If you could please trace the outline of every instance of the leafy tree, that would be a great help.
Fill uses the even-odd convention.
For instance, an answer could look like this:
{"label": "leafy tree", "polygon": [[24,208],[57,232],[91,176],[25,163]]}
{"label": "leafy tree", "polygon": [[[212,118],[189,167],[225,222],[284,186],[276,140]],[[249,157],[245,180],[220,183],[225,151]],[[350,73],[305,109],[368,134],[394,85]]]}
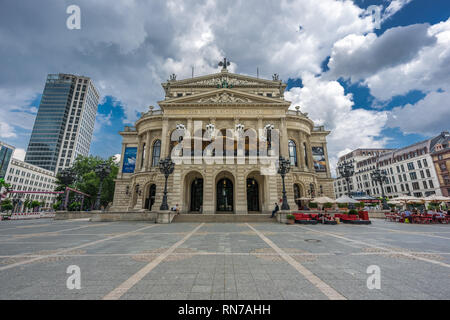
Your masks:
{"label": "leafy tree", "polygon": [[8,211],[13,209],[13,206],[10,199],[4,199],[6,200],[2,201],[0,207],[2,212],[4,211]]}
{"label": "leafy tree", "polygon": [[[84,202],[84,208],[80,208],[80,210],[91,207],[95,202],[100,184],[100,178],[96,175],[95,170],[98,165],[105,163],[111,168],[111,173],[104,179],[103,184],[102,193],[100,199],[102,205],[106,207],[109,202],[112,202],[114,193],[115,182],[114,182],[119,170],[118,166],[115,162],[113,156],[105,160],[99,157],[93,156],[84,157],[79,155],[72,165],[71,169],[75,178],[72,183],[68,184],[58,173],[56,182],[57,186],[56,191],[64,191],[66,187],[71,187],[89,195],[91,198],[85,197]],[[75,194],[72,192],[70,196],[69,203],[75,202]],[[61,195],[57,201],[62,201],[64,195]],[[81,207],[81,202],[78,206]]]}

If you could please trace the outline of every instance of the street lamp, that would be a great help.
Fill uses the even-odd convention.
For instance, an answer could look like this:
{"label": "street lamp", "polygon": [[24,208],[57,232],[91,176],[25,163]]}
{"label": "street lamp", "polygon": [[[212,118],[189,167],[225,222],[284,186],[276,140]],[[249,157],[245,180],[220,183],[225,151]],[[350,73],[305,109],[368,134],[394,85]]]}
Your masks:
{"label": "street lamp", "polygon": [[[76,175],[75,171],[71,168],[67,168],[62,170],[58,173],[57,177],[63,186],[67,187],[73,183],[76,179]],[[60,210],[66,209],[67,210],[66,196],[64,196],[61,200],[60,206]]]}
{"label": "street lamp", "polygon": [[283,189],[282,193],[283,193],[281,210],[290,210],[290,208],[287,201],[285,185],[285,176],[290,170],[290,161],[285,159],[284,157],[280,156],[279,159],[279,165],[278,172],[281,176],[282,180],[282,185]]}
{"label": "street lamp", "polygon": [[387,178],[387,174],[385,170],[381,170],[377,168],[372,172],[370,174],[372,180],[380,184],[380,186],[382,193],[382,205],[384,210],[390,209],[389,208],[389,206],[387,204],[384,191],[383,184],[383,183],[387,183],[388,179]]}
{"label": "street lamp", "polygon": [[159,163],[159,168],[161,173],[164,174],[165,178],[165,182],[164,193],[162,203],[159,210],[164,211],[169,210],[168,204],[167,201],[167,187],[168,177],[172,174],[174,170],[175,164],[171,159],[170,156],[165,159],[161,159]]}
{"label": "street lamp", "polygon": [[104,179],[111,173],[111,169],[109,165],[105,162],[98,164],[94,171],[96,175],[100,178],[100,181],[99,188],[95,205],[96,210],[100,210],[101,205],[100,202],[101,195],[102,191],[102,187]]}
{"label": "street lamp", "polygon": [[347,185],[348,196],[350,197],[350,177],[353,176],[354,172],[354,168],[352,164],[348,163],[344,163],[340,165],[339,164],[338,169],[339,173],[341,177],[345,178]]}

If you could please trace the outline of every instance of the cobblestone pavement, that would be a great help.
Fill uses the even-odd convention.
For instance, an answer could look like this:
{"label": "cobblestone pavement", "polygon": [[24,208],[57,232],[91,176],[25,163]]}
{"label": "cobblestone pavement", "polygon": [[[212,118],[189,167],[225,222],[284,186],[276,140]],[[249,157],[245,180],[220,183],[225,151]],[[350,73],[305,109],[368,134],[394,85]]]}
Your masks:
{"label": "cobblestone pavement", "polygon": [[[331,225],[284,225],[272,223],[225,223],[221,224],[179,223],[165,225],[136,222],[97,223],[86,221],[55,221],[43,219],[31,221],[0,221],[0,299],[277,299],[450,299],[450,225],[410,225],[374,220],[371,226]],[[381,288],[369,290],[367,286],[367,267],[377,265],[381,272]],[[79,266],[81,273],[81,289],[68,290],[67,281],[70,276],[66,269],[72,265]]]}

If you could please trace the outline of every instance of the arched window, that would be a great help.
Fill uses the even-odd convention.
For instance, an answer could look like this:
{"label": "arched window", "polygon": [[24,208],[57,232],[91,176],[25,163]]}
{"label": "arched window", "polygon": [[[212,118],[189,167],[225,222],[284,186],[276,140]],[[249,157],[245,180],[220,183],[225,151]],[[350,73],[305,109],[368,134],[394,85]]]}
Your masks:
{"label": "arched window", "polygon": [[308,160],[308,156],[306,143],[303,143],[304,152],[305,162],[306,167],[309,167]]}
{"label": "arched window", "polygon": [[293,140],[289,140],[288,145],[289,153],[289,157],[291,166],[298,166],[297,158],[297,154],[296,145],[294,141]]}
{"label": "arched window", "polygon": [[152,167],[155,167],[159,165],[160,156],[161,150],[161,142],[160,140],[156,140],[153,145],[152,152]]}

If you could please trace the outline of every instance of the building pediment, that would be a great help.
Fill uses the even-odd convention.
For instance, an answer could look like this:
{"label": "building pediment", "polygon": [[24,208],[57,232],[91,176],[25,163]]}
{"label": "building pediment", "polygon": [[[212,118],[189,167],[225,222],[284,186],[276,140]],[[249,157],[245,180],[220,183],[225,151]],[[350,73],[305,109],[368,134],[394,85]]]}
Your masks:
{"label": "building pediment", "polygon": [[161,85],[164,87],[170,86],[172,88],[195,87],[211,87],[220,88],[227,87],[225,88],[242,87],[269,87],[278,88],[281,86],[287,86],[279,80],[268,80],[237,74],[225,72],[222,72],[209,75],[187,79],[181,80],[171,80]]}
{"label": "building pediment", "polygon": [[189,104],[190,105],[203,105],[248,104],[256,104],[261,105],[261,104],[285,106],[290,106],[290,102],[284,100],[279,98],[272,98],[226,88],[222,88],[202,93],[186,96],[175,98],[173,98],[158,102],[159,106],[177,106]]}

